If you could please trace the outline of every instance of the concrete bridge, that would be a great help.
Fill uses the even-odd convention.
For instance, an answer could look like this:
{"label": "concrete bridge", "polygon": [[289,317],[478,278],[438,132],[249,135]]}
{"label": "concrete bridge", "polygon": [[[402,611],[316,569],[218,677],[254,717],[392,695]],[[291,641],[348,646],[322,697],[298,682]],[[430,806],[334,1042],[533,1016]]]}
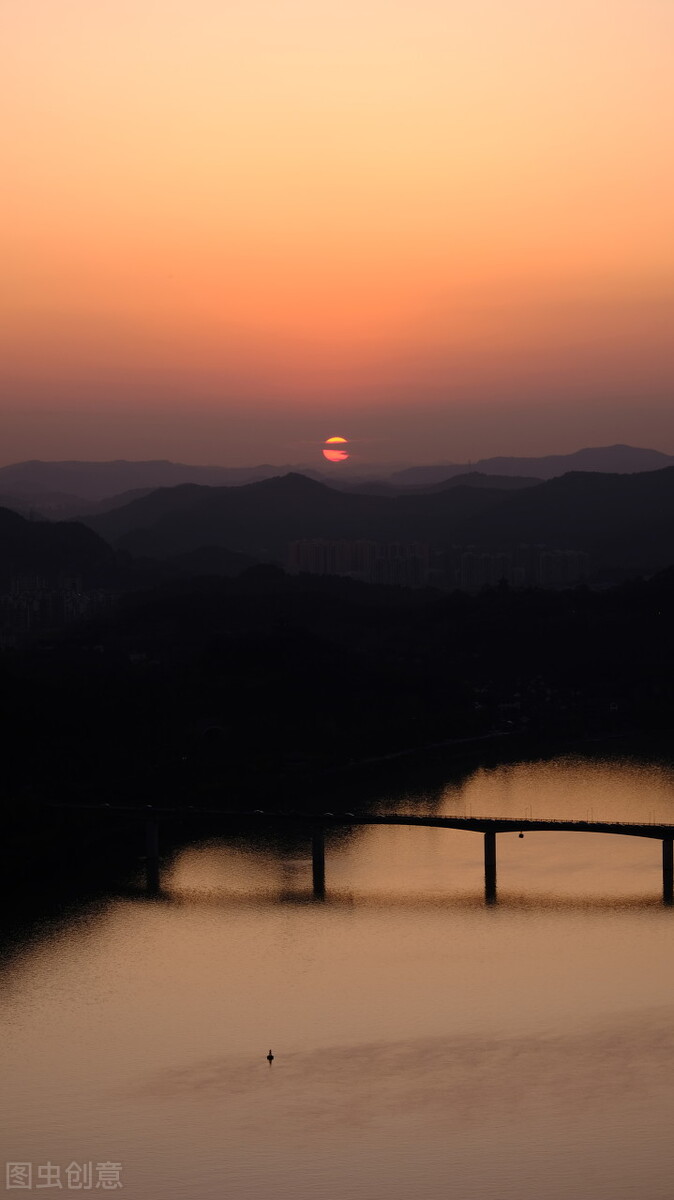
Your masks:
{"label": "concrete bridge", "polygon": [[305,825],[311,829],[312,849],[312,879],[314,896],[318,899],[325,897],[325,834],[328,829],[342,827],[386,825],[431,827],[482,833],[484,840],[484,881],[486,902],[493,903],[496,899],[497,859],[496,846],[497,834],[542,831],[593,833],[648,838],[660,841],[662,845],[662,886],[663,902],[668,905],[674,904],[674,824],[668,824],[565,820],[549,820],[422,815],[402,813],[380,815],[346,812],[327,812],[320,814],[267,811],[239,812],[205,808],[168,808],[148,806],[143,810],[110,806],[107,810],[142,813],[146,823],[146,857],[148,890],[159,890],[159,827],[162,817],[210,816],[224,822],[250,823],[252,829],[269,823],[280,824]]}

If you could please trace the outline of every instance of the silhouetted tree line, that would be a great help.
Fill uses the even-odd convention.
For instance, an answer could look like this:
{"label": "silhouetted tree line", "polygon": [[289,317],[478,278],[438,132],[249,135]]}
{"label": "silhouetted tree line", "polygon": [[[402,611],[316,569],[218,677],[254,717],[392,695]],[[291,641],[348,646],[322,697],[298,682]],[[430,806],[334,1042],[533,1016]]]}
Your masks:
{"label": "silhouetted tree line", "polygon": [[660,739],[666,755],[674,714],[674,571],[604,591],[514,591],[503,585],[474,595],[371,586],[341,578],[285,575],[279,568],[256,566],[234,579],[215,577],[167,583],[126,596],[112,615],[0,656],[0,713],[3,731],[1,876],[6,888],[38,872],[46,890],[67,885],[74,867],[95,879],[121,849],[135,861],[142,850],[138,820],[118,818],[104,827],[85,816],[48,808],[53,803],[216,805],[228,809],[263,807],[311,808],[344,778],[351,789],[361,761],[449,741],[448,754],[466,752],[460,739],[495,738],[477,743],[480,755],[531,757],[606,734],[643,732]]}
{"label": "silhouetted tree line", "polygon": [[184,803],[202,795],[228,806],[269,786],[295,793],[304,780],[348,762],[433,742],[490,734],[513,733],[533,746],[538,738],[578,738],[627,729],[668,732],[674,713],[674,572],[600,592],[580,588],[565,592],[512,591],[504,585],[475,595],[374,587],[332,577],[288,576],[274,567],[254,567],[236,579],[211,578],[169,584],[126,597],[113,617],[0,657],[0,694],[5,749],[3,788],[5,803],[19,803],[22,797],[145,802],[171,796]]}

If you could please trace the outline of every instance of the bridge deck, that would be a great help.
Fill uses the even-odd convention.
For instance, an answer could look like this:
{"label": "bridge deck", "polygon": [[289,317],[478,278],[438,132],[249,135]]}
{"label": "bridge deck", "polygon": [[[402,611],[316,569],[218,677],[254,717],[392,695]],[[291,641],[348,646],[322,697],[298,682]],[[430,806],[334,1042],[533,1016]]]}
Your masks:
{"label": "bridge deck", "polygon": [[326,828],[365,825],[418,826],[465,830],[484,833],[552,831],[565,832],[586,832],[645,837],[656,839],[674,838],[674,823],[616,822],[498,817],[440,816],[403,813],[376,814],[344,812],[305,813],[270,810],[241,811],[192,806],[182,807],[155,805],[139,806],[121,805],[78,805],[53,806],[94,812],[134,814],[143,818],[207,816],[261,824],[270,821],[322,826]]}
{"label": "bridge deck", "polygon": [[145,825],[147,886],[150,893],[157,894],[160,888],[159,822],[161,818],[170,817],[184,820],[197,816],[207,816],[223,822],[249,823],[253,829],[271,824],[301,825],[311,829],[313,894],[316,899],[325,898],[325,833],[328,828],[363,826],[418,826],[472,831],[483,835],[484,843],[485,897],[487,904],[496,902],[496,833],[518,833],[543,831],[584,832],[644,837],[662,841],[663,903],[674,906],[674,824],[540,819],[526,819],[398,813],[378,814],[353,813],[348,811],[315,813],[257,810],[252,811],[230,810],[194,806],[112,805],[106,803],[97,805],[58,805],[53,807],[86,810],[100,816],[117,812],[138,818]]}

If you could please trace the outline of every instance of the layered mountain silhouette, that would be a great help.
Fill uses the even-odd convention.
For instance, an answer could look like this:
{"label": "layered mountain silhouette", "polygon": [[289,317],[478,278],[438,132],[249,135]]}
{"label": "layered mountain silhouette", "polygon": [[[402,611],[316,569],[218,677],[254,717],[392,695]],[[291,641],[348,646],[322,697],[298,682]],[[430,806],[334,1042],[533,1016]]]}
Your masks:
{"label": "layered mountain silhouette", "polygon": [[429,493],[382,496],[340,492],[296,473],[241,487],[207,488],[191,485],[154,492],[107,514],[84,519],[102,538],[133,554],[164,558],[193,551],[205,546],[219,546],[261,560],[284,562],[291,541],[310,538],[427,543],[436,547],[471,546],[486,549],[505,549],[527,544],[588,552],[596,566],[616,566],[648,572],[666,568],[674,558],[674,466],[660,471],[626,475],[575,472],[534,486],[510,490],[456,486]]}
{"label": "layered mountain silhouette", "polygon": [[394,541],[421,541],[444,542],[461,523],[500,501],[504,492],[456,487],[432,496],[420,495],[385,497],[341,492],[294,473],[255,484],[226,488],[204,488],[194,485],[161,490],[104,515],[83,519],[101,536],[132,554],[165,557],[188,552],[204,545],[217,545],[264,560],[285,561],[289,541],[307,538]]}
{"label": "layered mountain silhouette", "polygon": [[39,577],[49,583],[54,583],[61,574],[66,573],[78,576],[88,583],[96,579],[113,565],[115,557],[110,546],[90,529],[79,523],[54,523],[28,520],[12,511],[0,507],[0,586],[7,587],[12,580],[22,576]]}
{"label": "layered mountain silhouette", "polygon": [[[0,494],[7,506],[23,512],[33,509],[53,519],[65,519],[92,511],[102,501],[108,509],[126,503],[132,496],[161,488],[192,484],[215,487],[244,485],[289,473],[300,473],[340,489],[367,491],[373,494],[391,494],[413,488],[429,488],[460,476],[466,486],[518,486],[504,481],[520,478],[520,486],[533,479],[544,480],[577,470],[597,472],[628,473],[657,470],[674,464],[674,457],[653,450],[617,445],[611,447],[587,448],[568,455],[547,456],[542,458],[506,457],[484,459],[472,464],[445,463],[427,466],[413,466],[391,472],[384,464],[343,464],[334,472],[318,471],[313,468],[264,464],[247,467],[229,467],[175,463],[167,460],[90,462],[84,461],[47,462],[35,460],[0,467]],[[484,476],[495,477],[494,483],[481,485]]]}
{"label": "layered mountain silhouette", "polygon": [[484,547],[543,544],[586,551],[596,564],[615,565],[647,571],[665,568],[674,558],[674,466],[663,470],[627,475],[574,472],[548,481],[533,489],[509,495],[503,504],[466,522],[462,531],[465,538],[476,545]]}
{"label": "layered mountain silhouette", "polygon": [[0,507],[0,591],[5,591],[12,585],[30,590],[40,587],[64,587],[66,578],[75,579],[84,587],[99,586],[121,590],[136,589],[162,580],[203,576],[236,576],[258,561],[249,555],[237,553],[220,546],[202,545],[185,553],[167,557],[161,564],[134,561],[127,556],[118,554],[109,543],[83,524],[76,522],[50,522],[26,519],[13,511]]}
{"label": "layered mountain silhouette", "polygon": [[153,488],[138,488],[110,496],[98,501],[93,501],[74,495],[64,493],[44,492],[37,491],[33,494],[15,495],[8,494],[0,495],[0,505],[33,519],[45,519],[55,521],[68,521],[85,513],[93,515],[98,512],[106,512],[113,508],[124,505],[139,497],[148,494]]}
{"label": "layered mountain silhouette", "polygon": [[270,477],[290,468],[267,465],[237,468],[191,465],[162,460],[138,461],[119,460],[98,462],[78,461],[49,462],[38,460],[24,462],[0,467],[0,492],[18,499],[46,497],[52,502],[70,502],[76,497],[94,502],[136,489],[149,490],[192,482],[210,486],[236,485]]}
{"label": "layered mountain silhouette", "polygon": [[574,471],[627,474],[658,470],[674,465],[674,457],[655,450],[635,448],[627,445],[618,444],[610,447],[585,448],[567,455],[555,455],[540,457],[495,457],[478,460],[468,468],[464,465],[451,463],[407,468],[393,473],[390,478],[393,483],[407,486],[434,483],[465,473],[469,469],[478,473],[489,475],[536,477],[545,480]]}
{"label": "layered mountain silhouette", "polygon": [[508,491],[534,486],[542,481],[540,478],[502,475],[491,475],[475,471],[468,471],[439,481],[408,485],[397,483],[392,479],[378,480],[350,480],[342,483],[339,479],[329,480],[329,486],[341,491],[356,492],[363,494],[388,496],[435,492],[457,487],[487,488],[493,490]]}
{"label": "layered mountain silhouette", "polygon": [[486,474],[482,472],[473,471],[463,474],[459,474],[436,483],[428,483],[406,488],[405,492],[424,493],[428,494],[460,487],[483,488],[500,491],[513,491],[535,486],[543,482],[540,478],[529,476]]}
{"label": "layered mountain silhouette", "polygon": [[523,545],[587,552],[593,571],[606,569],[649,574],[667,568],[674,562],[674,467],[631,474],[574,472],[539,483],[525,477],[459,476],[433,484],[391,493],[342,491],[296,473],[236,486],[213,487],[190,483],[143,493],[109,511],[83,514],[79,522],[31,521],[8,509],[0,508],[0,576],[5,585],[12,576],[32,572],[49,578],[64,570],[92,580],[106,570],[111,579],[125,559],[118,554],[162,562],[161,572],[179,576],[204,574],[235,575],[257,561],[286,564],[290,542],[306,539],[422,543],[434,548],[473,548],[487,552],[511,550]]}

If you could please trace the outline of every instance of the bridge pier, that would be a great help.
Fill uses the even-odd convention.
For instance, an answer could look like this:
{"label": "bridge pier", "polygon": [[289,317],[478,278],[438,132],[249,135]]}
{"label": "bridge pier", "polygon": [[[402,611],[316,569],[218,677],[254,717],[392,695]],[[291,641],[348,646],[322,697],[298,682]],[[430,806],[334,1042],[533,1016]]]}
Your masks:
{"label": "bridge pier", "polygon": [[663,887],[663,902],[670,905],[674,903],[674,839],[671,837],[665,837],[662,842]]}
{"label": "bridge pier", "polygon": [[159,823],[157,817],[151,817],[146,820],[146,884],[148,892],[152,894],[158,893],[160,889],[159,846]]}
{"label": "bridge pier", "polygon": [[322,900],[325,896],[325,836],[323,827],[314,827],[312,833],[312,877],[314,898]]}
{"label": "bridge pier", "polygon": [[487,830],[484,835],[485,890],[485,898],[487,903],[494,903],[496,900],[496,833],[492,830]]}

